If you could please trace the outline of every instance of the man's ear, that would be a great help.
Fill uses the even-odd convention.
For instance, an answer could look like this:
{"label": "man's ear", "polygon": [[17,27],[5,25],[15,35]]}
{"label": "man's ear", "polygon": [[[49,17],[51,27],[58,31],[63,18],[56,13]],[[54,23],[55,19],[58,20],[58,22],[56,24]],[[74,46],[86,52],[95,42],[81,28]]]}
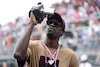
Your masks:
{"label": "man's ear", "polygon": [[61,33],[61,37],[64,33],[64,32],[63,30]]}

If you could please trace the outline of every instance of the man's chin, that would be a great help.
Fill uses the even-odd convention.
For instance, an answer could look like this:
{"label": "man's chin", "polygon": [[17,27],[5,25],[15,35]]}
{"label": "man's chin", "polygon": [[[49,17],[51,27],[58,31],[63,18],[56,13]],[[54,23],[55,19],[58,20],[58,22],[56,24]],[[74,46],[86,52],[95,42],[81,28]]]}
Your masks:
{"label": "man's chin", "polygon": [[53,38],[54,36],[54,34],[52,33],[47,33],[47,35],[49,38]]}

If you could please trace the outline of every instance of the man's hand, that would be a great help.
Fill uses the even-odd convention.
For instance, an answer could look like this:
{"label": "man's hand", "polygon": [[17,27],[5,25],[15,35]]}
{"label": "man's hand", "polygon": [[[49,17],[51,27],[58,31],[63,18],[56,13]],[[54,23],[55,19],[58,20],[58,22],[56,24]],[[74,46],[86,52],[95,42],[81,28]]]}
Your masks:
{"label": "man's hand", "polygon": [[[33,13],[31,12],[30,15],[30,22],[34,23],[36,25],[38,23]],[[31,11],[32,10],[33,9],[32,7]]]}

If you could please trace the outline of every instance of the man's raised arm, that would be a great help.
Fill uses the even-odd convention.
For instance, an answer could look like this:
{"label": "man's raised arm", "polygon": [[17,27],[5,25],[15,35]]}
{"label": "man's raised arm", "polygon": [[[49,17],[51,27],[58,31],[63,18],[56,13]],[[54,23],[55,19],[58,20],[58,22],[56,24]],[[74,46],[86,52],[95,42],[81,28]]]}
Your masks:
{"label": "man's raised arm", "polygon": [[14,57],[17,59],[18,65],[23,64],[19,67],[22,67],[25,62],[25,60],[27,56],[27,50],[30,38],[34,25],[38,24],[37,23],[37,22],[33,13],[31,12],[30,18],[30,22],[28,23],[24,32],[18,41],[14,50]]}

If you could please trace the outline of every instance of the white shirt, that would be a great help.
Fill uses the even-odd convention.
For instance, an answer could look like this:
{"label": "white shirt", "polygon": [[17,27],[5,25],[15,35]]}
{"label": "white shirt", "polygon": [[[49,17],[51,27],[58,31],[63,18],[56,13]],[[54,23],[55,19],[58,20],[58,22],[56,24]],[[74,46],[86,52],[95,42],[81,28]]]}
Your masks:
{"label": "white shirt", "polygon": [[81,67],[92,67],[92,65],[90,63],[86,62],[87,63],[82,63],[78,66]]}

